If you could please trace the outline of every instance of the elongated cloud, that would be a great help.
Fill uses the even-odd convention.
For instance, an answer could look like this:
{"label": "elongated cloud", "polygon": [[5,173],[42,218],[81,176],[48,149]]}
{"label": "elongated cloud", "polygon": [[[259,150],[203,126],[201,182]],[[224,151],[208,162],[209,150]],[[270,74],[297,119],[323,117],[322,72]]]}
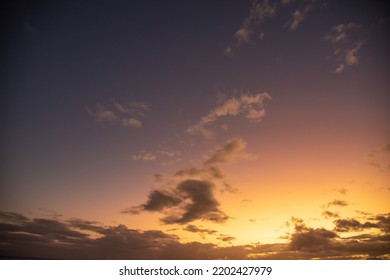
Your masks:
{"label": "elongated cloud", "polygon": [[220,105],[211,110],[206,116],[202,117],[200,121],[194,125],[188,127],[187,132],[192,135],[201,135],[208,139],[212,138],[215,133],[210,129],[206,127],[215,122],[219,119],[223,117],[235,117],[239,115],[243,115],[246,119],[253,123],[260,122],[265,115],[265,101],[271,98],[269,94],[265,92],[261,93],[255,94],[244,94],[237,98],[231,98],[225,101]]}
{"label": "elongated cloud", "polygon": [[[177,235],[165,233],[159,230],[149,230],[143,231],[129,228],[124,225],[106,226],[97,222],[74,218],[69,220],[51,219],[31,219],[18,213],[0,211],[0,236],[2,244],[0,248],[0,256],[8,258],[72,259],[149,259],[153,260],[170,259],[185,259],[189,260],[200,259],[309,259],[317,258],[324,259],[389,259],[390,241],[389,234],[390,214],[384,214],[368,217],[372,223],[378,225],[380,233],[351,235],[350,231],[347,237],[338,237],[344,232],[337,232],[321,228],[308,227],[302,219],[293,218],[294,231],[288,238],[288,243],[266,244],[248,244],[237,246],[225,246],[221,247],[215,244],[195,242],[181,243]],[[217,231],[202,228],[189,224],[183,229],[194,233],[217,235]],[[216,239],[228,243],[234,240],[232,236],[219,234]],[[357,222],[361,225],[365,223]]]}
{"label": "elongated cloud", "polygon": [[146,103],[142,102],[134,102],[123,105],[117,102],[115,102],[108,106],[104,106],[99,104],[94,108],[87,107],[86,109],[88,114],[92,117],[98,122],[107,122],[113,124],[118,124],[124,127],[129,127],[138,128],[142,127],[142,123],[140,118],[144,116],[147,111],[149,111],[149,107]]}

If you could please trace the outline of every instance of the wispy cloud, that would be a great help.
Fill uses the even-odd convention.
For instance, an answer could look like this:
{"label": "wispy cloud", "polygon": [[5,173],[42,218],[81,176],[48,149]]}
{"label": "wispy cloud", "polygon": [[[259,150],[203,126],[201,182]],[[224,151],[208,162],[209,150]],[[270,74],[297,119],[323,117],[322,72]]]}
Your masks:
{"label": "wispy cloud", "polygon": [[334,71],[334,72],[338,74],[342,73],[345,69],[347,67],[359,64],[360,60],[359,56],[359,52],[363,45],[363,40],[361,34],[362,27],[352,22],[345,24],[340,24],[332,28],[332,33],[326,36],[324,39],[330,41],[334,50],[334,57],[338,65]]}
{"label": "wispy cloud", "polygon": [[224,101],[218,106],[211,110],[208,114],[201,118],[199,122],[187,128],[187,133],[194,135],[201,135],[206,138],[209,139],[214,136],[215,132],[208,128],[209,125],[215,122],[219,119],[223,117],[234,117],[239,115],[243,115],[248,121],[255,123],[260,122],[265,115],[265,101],[271,98],[269,94],[265,92],[261,93],[255,94],[244,94],[237,98],[233,97]]}
{"label": "wispy cloud", "polygon": [[230,140],[221,148],[216,150],[205,162],[206,165],[210,165],[222,163],[228,163],[232,162],[237,159],[241,158],[248,159],[252,159],[256,156],[245,153],[244,150],[247,144],[246,141],[241,138],[235,138]]}
{"label": "wispy cloud", "polygon": [[253,32],[253,28],[263,22],[268,18],[275,17],[278,6],[278,1],[271,1],[267,0],[261,1],[254,0],[250,9],[247,17],[243,21],[241,25],[238,29],[234,34],[234,38],[240,42],[246,42],[250,41],[251,35]]}
{"label": "wispy cloud", "polygon": [[134,102],[123,105],[117,102],[115,102],[109,105],[105,106],[98,104],[93,108],[87,107],[86,109],[89,115],[94,118],[98,122],[107,122],[113,124],[118,124],[124,127],[129,127],[138,128],[142,127],[142,123],[140,118],[144,116],[146,112],[150,110],[148,105],[143,102]]}
{"label": "wispy cloud", "polygon": [[235,46],[229,46],[224,49],[224,54],[228,56],[233,56],[235,53],[235,49],[241,44],[250,42],[254,39],[258,39],[262,40],[265,36],[265,32],[260,29],[263,23],[268,20],[277,16],[279,10],[283,10],[285,8],[293,9],[290,20],[285,25],[292,31],[296,30],[300,24],[304,21],[307,15],[316,7],[325,7],[325,1],[319,0],[296,1],[290,0],[282,0],[278,1],[266,0],[253,0],[247,16],[243,20],[238,29],[234,32],[233,37],[236,43]]}
{"label": "wispy cloud", "polygon": [[369,164],[377,169],[382,172],[390,170],[390,143],[372,151],[368,156],[370,160]]}
{"label": "wispy cloud", "polygon": [[156,161],[158,160],[160,164],[164,166],[167,165],[175,163],[181,160],[180,156],[182,152],[178,151],[172,151],[164,149],[160,149],[160,150],[151,151],[147,151],[143,150],[137,153],[132,155],[132,160],[137,161],[142,161],[147,162]]}
{"label": "wispy cloud", "polygon": [[132,159],[135,161],[140,161],[138,160],[147,161],[155,161],[157,158],[158,157],[154,154],[150,152],[141,152],[141,153],[133,155],[132,154]]}

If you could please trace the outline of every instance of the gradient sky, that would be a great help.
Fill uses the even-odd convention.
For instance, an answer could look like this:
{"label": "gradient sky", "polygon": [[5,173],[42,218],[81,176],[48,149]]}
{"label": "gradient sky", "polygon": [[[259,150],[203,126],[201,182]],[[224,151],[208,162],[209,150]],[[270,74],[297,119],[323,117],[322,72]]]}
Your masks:
{"label": "gradient sky", "polygon": [[[306,258],[390,258],[390,204],[389,47],[388,34],[390,17],[384,1],[281,0],[276,1],[7,1],[2,12],[4,23],[2,58],[2,180],[0,192],[0,253],[4,256],[50,258]],[[154,248],[139,255],[135,243]],[[106,251],[108,244],[119,246],[123,252]]]}

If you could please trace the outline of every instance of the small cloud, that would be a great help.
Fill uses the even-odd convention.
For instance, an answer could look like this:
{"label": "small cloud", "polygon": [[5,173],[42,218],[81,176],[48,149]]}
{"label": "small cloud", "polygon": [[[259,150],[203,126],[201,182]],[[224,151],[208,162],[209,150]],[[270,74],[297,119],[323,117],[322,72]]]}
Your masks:
{"label": "small cloud", "polygon": [[327,206],[328,207],[332,206],[345,207],[349,205],[347,201],[343,200],[335,199],[337,200],[333,200],[333,201],[328,203]]}
{"label": "small cloud", "polygon": [[216,150],[204,163],[207,165],[211,165],[221,163],[228,163],[232,162],[237,159],[242,158],[248,159],[252,159],[255,157],[244,152],[242,151],[245,149],[246,145],[246,141],[241,138],[235,138],[230,140],[225,144],[225,146],[221,148]]}
{"label": "small cloud", "polygon": [[339,218],[339,213],[337,212],[325,211],[320,214],[326,218],[331,219],[335,218]]}
{"label": "small cloud", "polygon": [[157,159],[157,156],[154,154],[150,152],[142,152],[138,154],[132,156],[132,159],[135,161],[143,161],[147,162],[154,161]]}
{"label": "small cloud", "polygon": [[225,48],[224,53],[226,56],[233,57],[234,55],[234,49],[230,46],[229,46]]}
{"label": "small cloud", "polygon": [[99,104],[93,109],[89,107],[86,108],[88,114],[92,117],[98,122],[108,122],[112,124],[118,124],[124,127],[129,127],[138,128],[142,127],[142,122],[138,119],[144,116],[147,111],[149,111],[149,107],[146,103],[140,102],[136,102],[130,103],[123,105],[115,101],[114,103],[108,106],[104,106]]}
{"label": "small cloud", "polygon": [[87,107],[87,111],[89,115],[93,117],[97,122],[103,122],[107,121],[108,122],[112,122],[118,120],[118,116],[111,110],[109,110],[100,105],[97,105],[95,110],[91,109],[92,108]]}
{"label": "small cloud", "polygon": [[122,126],[125,127],[136,127],[134,128],[142,127],[142,125],[141,121],[138,120],[134,118],[123,118],[121,121]]}
{"label": "small cloud", "polygon": [[271,98],[268,93],[264,92],[265,93],[251,94],[244,94],[237,98],[233,98],[224,100],[222,104],[218,106],[213,109],[197,123],[187,128],[187,133],[194,135],[200,134],[207,139],[209,139],[213,137],[215,133],[206,127],[220,118],[225,117],[234,117],[240,115],[244,115],[246,119],[253,123],[260,122],[265,115],[265,110],[264,105],[265,101]]}
{"label": "small cloud", "polygon": [[221,242],[226,242],[231,244],[232,242],[232,241],[236,240],[236,238],[232,236],[224,235],[221,234],[218,238],[217,236],[217,239],[223,241]]}
{"label": "small cloud", "polygon": [[205,239],[206,235],[213,235],[219,232],[215,231],[217,230],[206,229],[200,228],[194,225],[190,224],[183,228],[183,230],[194,233],[199,233],[202,238]]}
{"label": "small cloud", "polygon": [[346,195],[348,191],[347,189],[343,188],[340,188],[333,190],[343,195]]}

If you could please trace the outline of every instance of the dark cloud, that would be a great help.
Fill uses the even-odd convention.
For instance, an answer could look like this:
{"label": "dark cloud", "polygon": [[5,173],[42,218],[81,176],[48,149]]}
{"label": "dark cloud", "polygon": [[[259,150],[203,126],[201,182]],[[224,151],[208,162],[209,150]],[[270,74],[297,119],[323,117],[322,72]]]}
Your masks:
{"label": "dark cloud", "polygon": [[236,240],[236,238],[232,236],[222,235],[218,237],[217,238],[217,239],[223,242],[231,243],[232,241]]}
{"label": "dark cloud", "polygon": [[326,218],[330,219],[331,218],[337,218],[339,217],[339,213],[337,212],[325,211],[320,214]]}
{"label": "dark cloud", "polygon": [[[311,259],[315,258],[326,259],[389,259],[390,245],[390,234],[363,234],[341,238],[336,232],[322,228],[309,228],[301,218],[292,218],[291,222],[294,226],[294,231],[290,236],[287,243],[242,245],[238,246],[219,246],[215,244],[194,242],[188,243],[181,243],[176,235],[168,234],[158,230],[149,230],[145,231],[130,229],[123,225],[111,226],[105,226],[97,222],[73,218],[67,221],[51,219],[31,219],[18,213],[0,212],[0,238],[1,242],[0,251],[0,257],[7,258],[69,259],[185,259],[189,260],[198,259]],[[372,216],[372,223],[376,223],[384,233],[389,224],[390,214]],[[212,230],[201,228],[189,224],[185,229],[192,232],[210,234],[218,234]],[[235,237],[224,235],[218,235],[218,240],[228,243],[233,241]]]}
{"label": "dark cloud", "polygon": [[176,189],[178,192],[183,202],[181,209],[181,213],[177,214],[172,214],[162,219],[162,221],[168,224],[176,223],[183,224],[196,220],[207,220],[220,223],[225,222],[229,217],[219,209],[219,203],[215,198],[212,191],[214,187],[212,183],[207,181],[193,180],[189,179],[178,184]]}
{"label": "dark cloud", "polygon": [[380,227],[377,224],[369,222],[362,223],[357,220],[353,219],[339,219],[334,221],[335,227],[335,231],[340,232],[358,231],[363,230],[369,228],[376,228]]}
{"label": "dark cloud", "polygon": [[224,212],[219,209],[219,203],[214,196],[213,191],[215,187],[212,182],[205,180],[201,180],[187,179],[177,184],[177,186],[169,191],[155,190],[150,193],[148,197],[148,201],[144,204],[135,207],[131,207],[122,211],[122,213],[138,214],[141,211],[162,212],[166,215],[160,220],[166,224],[185,224],[197,220],[207,220],[212,222],[223,223],[229,218]]}
{"label": "dark cloud", "polygon": [[334,239],[339,236],[335,232],[328,230],[324,228],[318,228],[314,229],[314,228],[307,227],[303,220],[299,218],[292,217],[291,221],[294,225],[295,231],[291,236],[290,241],[290,246],[292,250],[323,250],[329,247],[336,240]]}
{"label": "dark cloud", "polygon": [[217,230],[206,229],[200,228],[194,225],[190,225],[192,224],[188,225],[187,225],[183,230],[195,233],[199,233],[202,238],[205,238],[205,235],[213,235],[219,232],[215,231]]}
{"label": "dark cloud", "polygon": [[327,206],[328,207],[332,206],[345,207],[349,205],[347,201],[338,199],[337,199],[333,200],[334,201],[328,203]]}

